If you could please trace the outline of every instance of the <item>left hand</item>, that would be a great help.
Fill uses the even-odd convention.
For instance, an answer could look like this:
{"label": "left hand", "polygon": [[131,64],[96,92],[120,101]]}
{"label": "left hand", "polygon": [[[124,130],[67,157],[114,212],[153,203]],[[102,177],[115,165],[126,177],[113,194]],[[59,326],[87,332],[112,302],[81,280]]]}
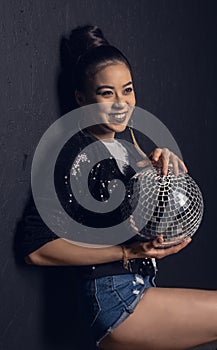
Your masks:
{"label": "left hand", "polygon": [[[172,152],[167,148],[155,148],[151,153],[149,157],[150,160],[153,166],[157,167],[159,169],[160,167],[161,174],[165,176],[167,175],[168,171],[169,164],[172,165],[174,174],[178,177],[180,170],[187,174],[188,170],[184,163],[177,155]],[[144,160],[137,163],[137,167],[142,167],[147,166],[147,160]]]}

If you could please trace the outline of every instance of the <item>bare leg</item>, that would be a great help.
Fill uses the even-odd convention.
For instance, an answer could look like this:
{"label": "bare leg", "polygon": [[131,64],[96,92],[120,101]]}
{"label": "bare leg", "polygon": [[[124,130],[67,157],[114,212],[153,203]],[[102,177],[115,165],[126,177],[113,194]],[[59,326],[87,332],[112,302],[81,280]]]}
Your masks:
{"label": "bare leg", "polygon": [[201,344],[217,340],[217,292],[200,290],[167,288],[149,288],[140,301],[133,313],[109,335],[100,343],[100,348],[107,350],[183,350]]}

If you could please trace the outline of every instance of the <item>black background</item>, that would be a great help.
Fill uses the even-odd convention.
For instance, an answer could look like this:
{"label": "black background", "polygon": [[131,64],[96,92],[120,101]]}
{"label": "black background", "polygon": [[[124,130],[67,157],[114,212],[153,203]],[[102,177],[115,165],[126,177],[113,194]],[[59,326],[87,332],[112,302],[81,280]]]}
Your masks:
{"label": "black background", "polygon": [[76,277],[72,268],[43,268],[27,266],[17,259],[14,250],[14,240],[17,223],[21,216],[30,186],[31,163],[35,148],[42,134],[56,118],[60,117],[64,109],[58,90],[58,81],[60,65],[60,44],[62,36],[78,25],[90,23],[100,26],[109,41],[123,51],[132,63],[137,96],[137,105],[144,108],[159,118],[170,130],[178,143],[190,173],[199,185],[203,193],[205,204],[205,212],[203,221],[191,244],[177,255],[169,257],[160,261],[160,270],[157,280],[158,285],[217,289],[216,266],[216,246],[217,242],[216,223],[216,109],[217,52],[216,48],[217,20],[215,1],[176,1],[84,0],[27,0],[1,0],[0,5],[0,44],[1,48],[0,63],[0,142],[1,156],[0,167],[1,203],[0,269],[1,283],[1,311],[0,324],[1,350],[29,349],[34,350],[81,350],[94,348],[88,331],[85,327],[85,312],[79,314],[79,291],[76,287]]}

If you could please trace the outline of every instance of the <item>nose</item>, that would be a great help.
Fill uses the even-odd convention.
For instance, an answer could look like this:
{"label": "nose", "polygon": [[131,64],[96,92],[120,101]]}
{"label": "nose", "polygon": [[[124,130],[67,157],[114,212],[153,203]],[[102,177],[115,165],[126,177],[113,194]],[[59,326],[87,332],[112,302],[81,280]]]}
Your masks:
{"label": "nose", "polygon": [[125,108],[126,104],[125,102],[115,102],[114,104],[113,102],[113,107],[112,105],[113,109],[118,110],[123,110]]}
{"label": "nose", "polygon": [[124,98],[124,96],[121,96],[117,94],[116,93],[115,98],[113,105],[113,108],[117,110],[121,110],[125,108],[126,104],[126,102]]}

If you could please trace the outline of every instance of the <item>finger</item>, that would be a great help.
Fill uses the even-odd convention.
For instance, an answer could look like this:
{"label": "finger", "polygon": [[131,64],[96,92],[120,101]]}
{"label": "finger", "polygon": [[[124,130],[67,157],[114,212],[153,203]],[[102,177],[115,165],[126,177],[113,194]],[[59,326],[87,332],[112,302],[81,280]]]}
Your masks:
{"label": "finger", "polygon": [[171,164],[173,168],[173,172],[175,176],[178,176],[179,174],[179,162],[178,158],[174,155],[172,155],[170,159],[170,164]]}
{"label": "finger", "polygon": [[139,234],[139,231],[135,223],[135,221],[132,215],[130,215],[130,225],[133,230],[138,234]]}
{"label": "finger", "polygon": [[155,247],[156,247],[156,248],[160,246],[161,247],[164,241],[163,234],[159,234],[153,242]]}
{"label": "finger", "polygon": [[178,245],[177,246],[178,251],[182,249],[188,245],[192,240],[192,238],[186,238],[185,240]]}
{"label": "finger", "polygon": [[168,248],[165,249],[167,254],[164,256],[168,255],[175,254],[177,253],[188,245],[192,240],[191,238],[188,238],[186,239],[182,242],[175,246]]}
{"label": "finger", "polygon": [[137,166],[140,167],[146,167],[152,164],[151,163],[151,162],[148,158],[147,160],[143,160],[136,163]]}
{"label": "finger", "polygon": [[153,240],[149,242],[148,243],[148,248],[151,249],[157,249],[162,248],[162,244],[164,240],[163,237],[163,235],[161,234],[158,236]]}
{"label": "finger", "polygon": [[[161,171],[159,172],[163,175],[167,175],[168,171],[169,159],[170,153],[169,149],[165,148],[161,149],[162,148],[157,148],[153,150],[149,158],[151,159],[154,166],[160,165],[161,167]],[[160,161],[160,164],[156,164],[154,163],[159,163]]]}
{"label": "finger", "polygon": [[158,162],[160,157],[162,153],[162,149],[161,148],[157,148],[153,150],[150,155],[149,158],[155,162]]}
{"label": "finger", "polygon": [[177,176],[179,175],[180,171],[186,173],[188,172],[188,170],[183,161],[177,156],[173,153],[171,151],[170,159],[170,163],[173,167],[173,173]]}
{"label": "finger", "polygon": [[179,165],[184,172],[185,173],[189,172],[188,171],[187,167],[186,166],[182,160],[178,158],[179,162]]}
{"label": "finger", "polygon": [[167,148],[164,148],[162,151],[161,157],[162,169],[162,175],[165,175],[166,176],[168,172],[169,162],[170,157],[171,153]]}

